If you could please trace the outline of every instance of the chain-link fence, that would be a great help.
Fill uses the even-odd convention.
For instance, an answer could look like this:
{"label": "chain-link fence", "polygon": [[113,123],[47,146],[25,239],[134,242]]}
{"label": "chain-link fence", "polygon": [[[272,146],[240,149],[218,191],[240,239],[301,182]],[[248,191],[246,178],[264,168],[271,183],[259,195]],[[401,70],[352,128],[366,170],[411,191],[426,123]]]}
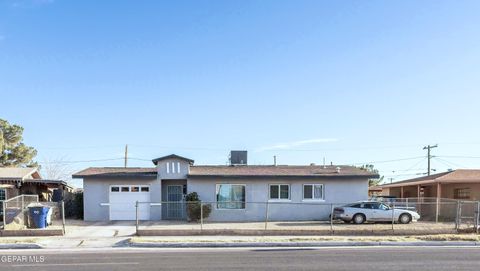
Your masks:
{"label": "chain-link fence", "polygon": [[448,199],[408,198],[385,202],[343,203],[327,203],[318,201],[304,202],[279,201],[259,202],[187,202],[183,201],[169,202],[138,202],[135,206],[135,212],[130,212],[131,216],[135,215],[137,233],[145,234],[149,231],[159,234],[181,234],[187,232],[195,234],[224,234],[233,233],[238,234],[259,233],[263,230],[265,234],[365,234],[430,234],[478,231],[480,203],[476,201],[460,201]]}
{"label": "chain-link fence", "polygon": [[64,204],[63,202],[43,202],[39,201],[38,195],[19,195],[19,196],[3,201],[2,205],[3,211],[3,230],[14,230],[37,229],[61,229],[65,233]]}

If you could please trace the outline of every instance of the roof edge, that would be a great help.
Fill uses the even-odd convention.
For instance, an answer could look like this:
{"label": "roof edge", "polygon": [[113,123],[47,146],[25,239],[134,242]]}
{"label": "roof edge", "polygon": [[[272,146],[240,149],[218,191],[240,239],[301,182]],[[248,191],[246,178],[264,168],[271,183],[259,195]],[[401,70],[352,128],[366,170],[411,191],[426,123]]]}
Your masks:
{"label": "roof edge", "polygon": [[193,166],[194,160],[184,157],[175,154],[171,154],[169,155],[160,157],[152,160],[152,161],[155,165],[159,164],[157,163],[162,160],[174,158],[187,161],[188,162]]}

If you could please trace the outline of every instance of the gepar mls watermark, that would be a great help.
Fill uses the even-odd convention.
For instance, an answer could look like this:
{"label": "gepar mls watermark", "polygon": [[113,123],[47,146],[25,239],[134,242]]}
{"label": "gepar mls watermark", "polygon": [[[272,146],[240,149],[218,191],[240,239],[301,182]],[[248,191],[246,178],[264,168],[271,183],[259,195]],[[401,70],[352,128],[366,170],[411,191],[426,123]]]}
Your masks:
{"label": "gepar mls watermark", "polygon": [[0,262],[3,263],[41,263],[45,262],[45,256],[39,255],[4,255],[0,256]]}

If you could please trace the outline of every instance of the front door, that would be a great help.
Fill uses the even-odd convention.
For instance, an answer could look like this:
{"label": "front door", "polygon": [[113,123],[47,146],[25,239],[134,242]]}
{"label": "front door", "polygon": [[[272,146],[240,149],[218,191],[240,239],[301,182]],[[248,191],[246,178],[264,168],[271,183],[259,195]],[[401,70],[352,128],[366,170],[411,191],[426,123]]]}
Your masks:
{"label": "front door", "polygon": [[168,185],[167,188],[167,199],[168,203],[166,204],[167,206],[167,219],[180,220],[185,219],[186,213],[183,195],[183,185]]}

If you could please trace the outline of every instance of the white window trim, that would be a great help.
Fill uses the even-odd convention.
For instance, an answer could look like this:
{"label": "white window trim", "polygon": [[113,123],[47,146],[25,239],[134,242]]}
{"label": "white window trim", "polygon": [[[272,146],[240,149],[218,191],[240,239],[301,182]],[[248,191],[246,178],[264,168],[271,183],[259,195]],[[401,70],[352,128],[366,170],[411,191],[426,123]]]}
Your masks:
{"label": "white window trim", "polygon": [[[140,185],[128,184],[130,185],[122,184],[111,184],[113,185],[109,185],[109,194],[112,193],[150,193],[151,189],[150,185]],[[139,187],[139,192],[132,192],[131,189],[132,186],[137,187]],[[121,189],[123,187],[129,187],[129,192],[122,192]],[[112,187],[117,187],[119,188],[119,192],[113,192],[111,191]],[[143,192],[141,191],[142,187],[148,187],[149,192]]]}
{"label": "white window trim", "polygon": [[[224,211],[226,210],[231,211],[246,211],[247,207],[247,188],[246,184],[232,183],[218,183],[216,184],[215,195],[215,210]],[[218,194],[220,184],[221,185],[240,185],[245,187],[245,207],[243,208],[234,209],[224,208],[218,208],[217,194]]]}
{"label": "white window trim", "polygon": [[[275,183],[273,184],[269,184],[268,187],[268,201],[271,202],[291,202],[291,186],[290,184],[282,183]],[[280,196],[280,186],[282,185],[288,185],[288,199],[281,199]],[[272,199],[271,196],[271,186],[279,186],[279,198],[277,199]]]}
{"label": "white window trim", "polygon": [[177,162],[177,173],[180,173],[180,162]]}
{"label": "white window trim", "polygon": [[[325,185],[320,183],[310,183],[306,184],[303,184],[302,187],[302,201],[315,202],[325,202]],[[316,199],[314,198],[310,199],[306,199],[304,193],[305,191],[303,187],[307,185],[312,186],[312,198],[314,195],[314,191],[313,186],[317,185],[321,185],[322,187],[322,199]]]}
{"label": "white window trim", "polygon": [[170,172],[170,166],[168,161],[166,164],[166,171],[168,175]]}

